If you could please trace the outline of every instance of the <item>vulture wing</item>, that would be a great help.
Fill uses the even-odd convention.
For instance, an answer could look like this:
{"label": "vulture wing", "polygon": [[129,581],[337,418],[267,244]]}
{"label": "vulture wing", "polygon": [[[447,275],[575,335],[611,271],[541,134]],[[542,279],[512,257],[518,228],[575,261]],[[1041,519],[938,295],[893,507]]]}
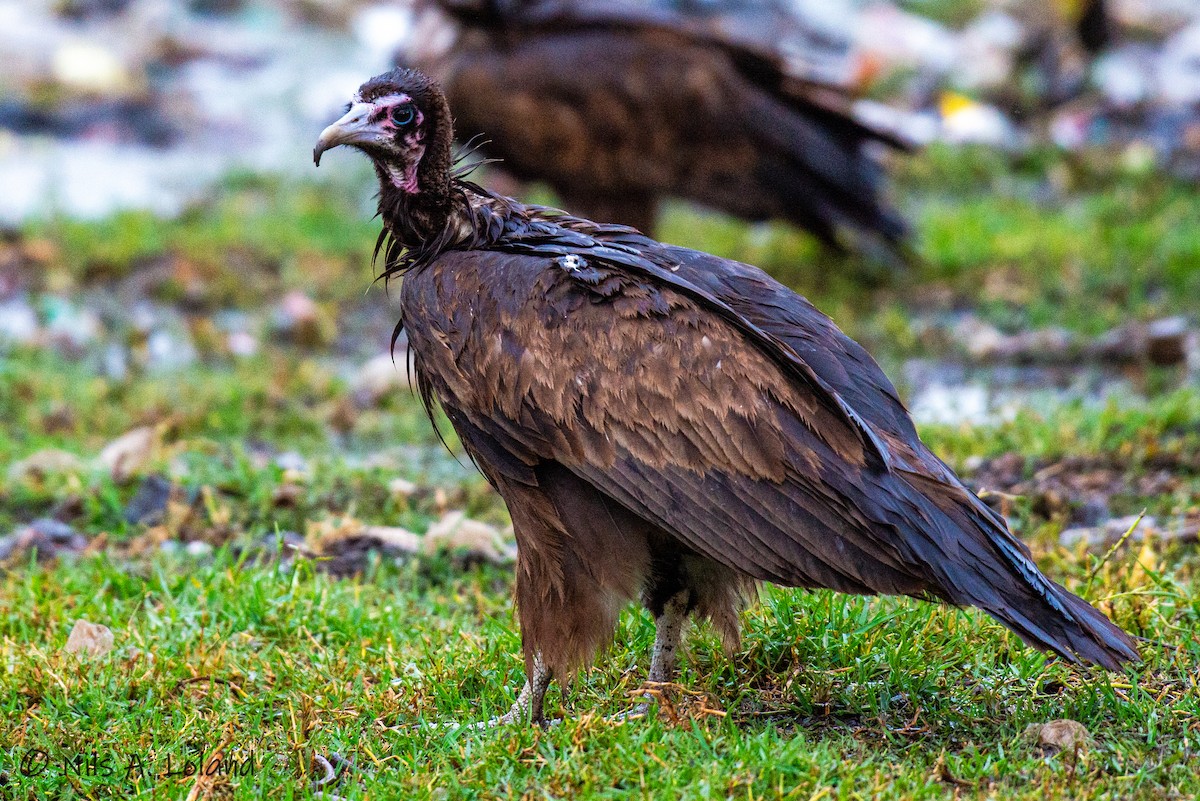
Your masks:
{"label": "vulture wing", "polygon": [[624,228],[597,235],[565,220],[563,227],[535,222],[486,251],[450,252],[405,279],[404,306],[425,312],[408,323],[410,339],[423,342],[418,370],[424,391],[450,401],[446,409],[468,449],[490,478],[536,484],[538,464],[557,463],[622,506],[704,556],[748,575],[786,585],[929,597],[982,607],[1035,646],[1111,667],[1136,655],[1128,638],[1088,604],[1042,576],[1019,541],[920,444],[891,386],[870,359],[811,306],[751,267],[653,243]]}

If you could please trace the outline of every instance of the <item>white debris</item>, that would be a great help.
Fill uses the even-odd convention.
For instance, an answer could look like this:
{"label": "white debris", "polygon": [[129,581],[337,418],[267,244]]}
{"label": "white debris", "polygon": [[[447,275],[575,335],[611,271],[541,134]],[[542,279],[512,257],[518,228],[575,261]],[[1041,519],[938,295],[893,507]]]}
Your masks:
{"label": "white debris", "polygon": [[79,619],[75,622],[63,650],[68,653],[84,656],[97,657],[105,655],[114,648],[114,635],[108,627],[100,624],[95,624],[83,619]]}

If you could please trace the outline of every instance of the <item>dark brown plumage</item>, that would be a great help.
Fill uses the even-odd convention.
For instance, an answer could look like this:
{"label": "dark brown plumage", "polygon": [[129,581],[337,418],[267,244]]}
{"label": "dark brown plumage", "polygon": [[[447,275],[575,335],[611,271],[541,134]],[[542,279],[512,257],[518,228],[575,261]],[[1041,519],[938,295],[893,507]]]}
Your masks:
{"label": "dark brown plumage", "polygon": [[[502,160],[500,167],[520,179],[550,183],[571,212],[652,231],[662,197],[681,197],[748,220],[783,219],[805,228],[829,244],[851,238],[895,247],[907,233],[905,223],[883,200],[883,173],[868,145],[901,146],[898,138],[856,120],[847,93],[827,76],[796,63],[802,54],[822,49],[836,53],[838,43],[823,41],[778,0],[727,0],[723,3],[595,2],[588,0],[441,0],[426,3],[415,45],[401,58],[440,80],[455,111],[457,132],[465,139],[478,136],[482,154]],[[454,43],[446,48],[447,28],[457,31]]]}
{"label": "dark brown plumage", "polygon": [[1110,46],[1115,38],[1114,24],[1107,7],[1107,0],[1084,0],[1075,29],[1080,42],[1088,54],[1094,57]]}
{"label": "dark brown plumage", "polygon": [[654,241],[630,228],[594,223],[492,194],[452,175],[450,111],[437,86],[419,72],[398,70],[365,83],[346,116],[323,132],[314,155],[339,144],[355,145],[373,158],[381,181],[380,210],[387,275],[404,274],[400,304],[421,394],[427,404],[440,403],[472,458],[506,500],[519,546],[516,593],[530,683],[510,717],[529,707],[539,720],[545,684],[586,662],[611,635],[620,607],[639,596],[655,615],[659,631],[650,677],[668,680],[683,616],[690,612],[712,619],[732,648],[738,641],[738,611],[758,581],[867,594],[900,594],[981,607],[1035,647],[1114,669],[1137,656],[1133,641],[1091,606],[1041,574],[1021,541],[921,443],[896,392],[872,359],[810,304],[754,267]]}

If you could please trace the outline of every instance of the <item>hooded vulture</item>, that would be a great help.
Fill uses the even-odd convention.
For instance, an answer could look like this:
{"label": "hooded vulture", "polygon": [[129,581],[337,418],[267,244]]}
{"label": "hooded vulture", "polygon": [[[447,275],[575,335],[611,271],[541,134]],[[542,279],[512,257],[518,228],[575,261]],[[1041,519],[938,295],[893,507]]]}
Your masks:
{"label": "hooded vulture", "polygon": [[712,621],[730,648],[738,643],[738,612],[758,582],[866,594],[905,595],[982,608],[1034,647],[1112,669],[1138,657],[1133,640],[1088,603],[1044,576],[1007,525],[922,444],[894,388],[868,354],[807,301],[752,266],[657,242],[629,227],[599,223],[499,196],[465,180],[453,166],[451,109],[438,85],[418,71],[398,69],[363,83],[342,118],[321,132],[313,158],[338,145],[352,145],[372,159],[380,184],[379,211],[384,225],[378,244],[388,276],[402,275],[399,332],[406,331],[420,394],[428,407],[440,403],[471,458],[505,499],[518,543],[515,594],[529,680],[508,721],[527,713],[542,721],[542,698],[552,677],[566,678],[611,638],[619,610],[639,598],[657,620],[650,679],[669,681],[684,619],[691,613]]}
{"label": "hooded vulture", "polygon": [[447,92],[462,140],[478,139],[481,154],[500,160],[502,169],[520,180],[544,180],[571,212],[652,231],[661,198],[679,197],[749,220],[782,219],[808,230],[827,243],[851,242],[870,249],[895,252],[906,231],[905,223],[883,198],[883,173],[870,146],[903,146],[896,136],[857,119],[837,74],[846,61],[848,43],[802,19],[784,0],[724,0],[718,3],[657,0],[425,0],[420,4],[412,44],[399,59],[435,77]]}

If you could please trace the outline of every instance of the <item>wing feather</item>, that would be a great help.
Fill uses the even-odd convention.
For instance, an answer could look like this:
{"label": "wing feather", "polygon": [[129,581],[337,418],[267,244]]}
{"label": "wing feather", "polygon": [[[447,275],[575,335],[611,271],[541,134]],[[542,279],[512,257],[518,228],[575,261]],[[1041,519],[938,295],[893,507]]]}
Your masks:
{"label": "wing feather", "polygon": [[[755,332],[751,324],[728,322],[730,307],[713,299],[718,315],[676,290],[672,273],[653,266],[665,286],[643,281],[625,293],[641,299],[622,314],[609,302],[572,303],[586,288],[544,255],[457,254],[453,267],[406,279],[405,295],[437,276],[460,286],[486,282],[472,271],[502,271],[510,283],[504,297],[476,297],[477,314],[491,317],[506,334],[499,338],[478,333],[479,325],[423,337],[446,356],[435,365],[425,362],[416,369],[430,375],[456,374],[443,390],[475,429],[524,452],[518,463],[557,461],[705,555],[755,576],[786,584],[835,587],[861,592],[917,586],[915,576],[895,576],[901,560],[873,558],[870,525],[823,476],[837,471],[886,472],[886,465],[867,458],[875,433],[787,348]],[[877,588],[863,578],[862,570],[889,574]],[[547,285],[546,273],[559,273],[541,298],[531,290]],[[606,331],[605,343],[589,343],[587,332]],[[410,342],[418,342],[426,332],[409,330]],[[570,318],[553,312],[569,306]],[[795,492],[815,481],[811,493]]]}
{"label": "wing feather", "polygon": [[[678,260],[668,267],[652,247],[640,252],[626,242],[598,242],[579,229],[555,253],[546,231],[510,238],[493,250],[450,252],[405,278],[402,301],[418,373],[441,400],[464,442],[485,471],[531,484],[530,465],[556,463],[699,554],[757,579],[860,593],[900,593],[981,606],[1034,645],[1111,666],[1135,655],[1129,639],[1098,612],[1041,575],[1021,543],[921,445],[891,385],[869,358],[809,305],[746,266],[669,248]],[[770,302],[738,301],[723,282],[754,282]],[[564,253],[584,254],[585,262],[557,258]],[[471,324],[459,323],[466,305]]]}

